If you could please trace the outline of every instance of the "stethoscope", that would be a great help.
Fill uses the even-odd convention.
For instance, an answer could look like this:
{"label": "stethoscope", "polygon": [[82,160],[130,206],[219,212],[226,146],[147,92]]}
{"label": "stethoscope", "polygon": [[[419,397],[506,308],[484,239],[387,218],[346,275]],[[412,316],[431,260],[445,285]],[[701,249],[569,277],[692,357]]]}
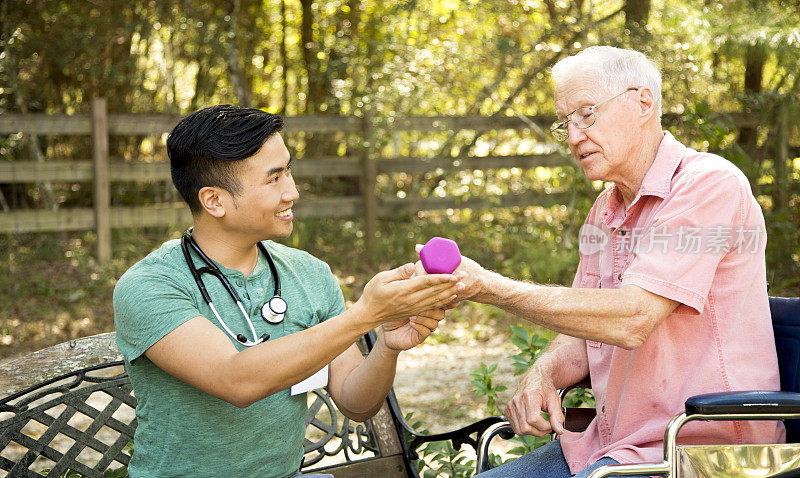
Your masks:
{"label": "stethoscope", "polygon": [[[201,249],[194,240],[191,234],[193,228],[189,228],[183,234],[181,240],[181,248],[190,271],[193,276],[203,298],[226,333],[240,343],[249,347],[262,343],[270,338],[270,334],[266,333],[257,338],[253,323],[244,308],[241,300],[237,293],[228,280],[218,267]],[[249,340],[242,334],[234,334],[219,315],[204,285],[202,278],[202,273],[210,273],[218,279],[236,303],[242,314],[252,334],[253,340]],[[280,282],[276,266],[269,252],[262,243],[258,241],[257,246],[266,258],[275,284],[273,297],[261,306],[261,316],[267,323],[278,324],[283,321],[288,308],[287,304],[281,296]],[[194,251],[205,265],[197,270],[190,254],[189,247]]]}

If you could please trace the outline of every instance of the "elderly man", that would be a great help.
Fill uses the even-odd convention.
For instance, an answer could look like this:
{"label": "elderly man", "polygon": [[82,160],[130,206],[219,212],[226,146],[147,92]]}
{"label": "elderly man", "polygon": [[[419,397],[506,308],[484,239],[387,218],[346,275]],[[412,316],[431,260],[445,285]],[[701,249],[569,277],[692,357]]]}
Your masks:
{"label": "elderly man", "polygon": [[[686,397],[702,393],[748,389],[779,390],[776,352],[768,308],[764,252],[766,241],[763,216],[743,173],[724,158],[687,148],[661,127],[661,77],[655,65],[639,52],[608,47],[592,47],[553,66],[557,120],[551,131],[559,141],[567,140],[570,151],[589,179],[613,182],[597,197],[581,231],[580,262],[572,288],[545,286],[514,281],[487,270],[465,257],[461,267],[468,272],[467,290],[459,297],[492,304],[560,333],[525,376],[504,412],[517,433],[541,436],[554,430],[560,437],[546,446],[481,476],[582,477],[603,464],[660,461],[664,431],[669,418],[681,411]],[[749,422],[690,423],[681,433],[683,443],[757,443],[783,440],[785,430],[779,422]],[[590,375],[598,414],[584,433],[565,432],[558,390],[579,381]]]}

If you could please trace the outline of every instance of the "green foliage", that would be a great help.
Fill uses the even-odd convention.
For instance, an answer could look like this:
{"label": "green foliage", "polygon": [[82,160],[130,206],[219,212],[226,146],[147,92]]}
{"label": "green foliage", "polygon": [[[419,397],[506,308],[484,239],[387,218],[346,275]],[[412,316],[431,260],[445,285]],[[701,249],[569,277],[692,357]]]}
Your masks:
{"label": "green foliage", "polygon": [[[467,478],[473,476],[475,466],[474,461],[466,458],[461,450],[455,450],[449,440],[426,443],[418,452],[420,457],[414,464],[419,474],[424,478],[446,477],[453,478]],[[430,434],[423,421],[413,419],[413,413],[407,413],[405,417],[406,422],[416,431],[423,434]],[[414,438],[406,432],[406,440],[409,442]]]}
{"label": "green foliage", "polygon": [[[665,123],[681,142],[726,157],[745,172],[764,211],[768,237],[766,260],[771,295],[800,295],[800,53],[796,3],[752,0],[641,2],[648,4],[647,35],[625,31],[624,2],[573,2],[489,0],[374,2],[346,1],[261,2],[256,0],[157,2],[76,2],[65,0],[26,0],[23,9],[3,2],[0,38],[0,112],[88,113],[91,96],[108,96],[110,113],[185,113],[212,103],[242,103],[235,84],[241,81],[253,105],[273,112],[360,115],[371,111],[380,127],[375,136],[376,152],[382,157],[452,157],[566,152],[537,126],[525,131],[395,131],[395,119],[411,115],[553,115],[552,87],[546,70],[561,57],[596,43],[635,47],[649,54],[663,71]],[[514,192],[545,191],[545,199],[528,207],[430,212],[389,218],[379,222],[378,266],[383,269],[414,259],[413,245],[435,235],[456,239],[464,253],[492,270],[523,280],[569,285],[578,261],[576,233],[602,185],[592,183],[574,166],[436,171],[380,175],[376,192],[387,197],[497,197]],[[8,234],[0,242],[0,329],[0,356],[4,357],[85,335],[112,330],[111,290],[118,275],[181,227],[114,231],[115,263],[102,267],[92,259],[93,234]],[[355,298],[376,269],[363,260],[364,228],[362,219],[299,219],[294,234],[283,242],[325,259],[340,278],[347,299]],[[93,189],[85,183],[54,183],[52,199],[43,184],[0,184],[0,197],[14,210],[90,207]],[[358,155],[361,138],[341,133],[314,134],[286,133],[287,142],[297,157]],[[164,161],[167,155],[161,138],[112,136],[110,154],[120,161]],[[163,183],[115,183],[112,198],[114,206],[178,201],[170,185]],[[88,136],[38,136],[40,150],[49,161],[85,159],[93,154]],[[361,195],[360,185],[351,178],[319,178],[299,183],[303,198]],[[533,363],[547,340],[516,326],[510,339],[521,351],[511,357],[516,376]],[[487,413],[497,413],[496,366],[484,364],[471,374],[478,396],[486,397]],[[28,161],[37,153],[27,134],[0,137],[0,161]],[[443,445],[435,450],[439,473],[455,460]],[[593,402],[590,393],[574,392],[564,400],[568,406]],[[756,119],[748,146],[742,117]],[[533,438],[519,438],[521,451],[539,445]],[[745,77],[758,79],[757,89],[745,86]],[[779,151],[784,134],[789,151]],[[563,193],[564,201],[547,200]],[[483,319],[495,313],[481,310]]]}
{"label": "green foliage", "polygon": [[527,329],[519,325],[510,326],[512,333],[510,339],[511,343],[519,349],[520,353],[510,356],[514,367],[514,375],[517,376],[522,374],[528,370],[549,344],[549,340],[541,337],[537,334],[530,335]]}
{"label": "green foliage", "polygon": [[[519,352],[511,356],[515,376],[521,375],[529,369],[548,346],[550,340],[535,333],[531,335],[527,328],[520,325],[512,325],[510,341],[518,348]],[[496,386],[493,381],[496,375],[497,363],[489,366],[482,362],[479,368],[471,372],[472,382],[475,388],[474,392],[476,396],[485,396],[487,400],[486,408],[489,415],[499,415],[500,411],[497,402],[497,394],[507,389],[504,385]],[[518,445],[509,450],[508,454],[521,456],[549,442],[552,438],[547,435],[542,437],[528,436],[515,436],[510,439]],[[574,389],[564,399],[562,405],[566,407],[594,406],[595,402],[590,390]],[[489,456],[493,467],[514,459],[504,460],[498,456]],[[543,416],[549,420],[548,414],[543,411]]]}
{"label": "green foliage", "polygon": [[[631,30],[625,19],[633,2],[573,2],[488,0],[379,2],[331,1],[312,2],[237,0],[226,2],[72,2],[65,0],[26,0],[24,9],[5,2],[0,40],[0,112],[88,113],[91,96],[108,96],[110,113],[187,113],[207,104],[243,102],[248,96],[253,105],[275,112],[362,115],[371,111],[379,127],[374,140],[379,156],[431,158],[565,152],[539,125],[524,131],[397,131],[394,120],[411,115],[553,115],[552,86],[546,71],[563,56],[597,43],[634,47],[648,53],[663,71],[665,119],[679,138],[694,147],[720,153],[744,169],[757,191],[766,217],[775,224],[767,251],[774,293],[797,293],[800,289],[800,200],[798,150],[800,79],[796,66],[800,60],[796,6],[773,0],[755,2],[751,0],[642,2],[647,35]],[[577,260],[576,233],[598,190],[575,166],[514,170],[430,171],[423,174],[402,173],[379,176],[378,193],[392,197],[497,197],[505,193],[537,190],[568,195],[557,204],[538,204],[550,217],[532,217],[529,208],[439,215],[444,231],[460,238],[478,235],[491,244],[467,253],[501,272],[542,282],[569,284]],[[91,206],[93,190],[84,183],[52,183],[52,195],[43,184],[0,185],[0,193],[12,210]],[[362,139],[351,134],[286,132],[287,142],[295,156],[359,156]],[[168,183],[114,183],[113,205],[139,205],[180,200]],[[120,161],[165,161],[163,138],[112,136],[110,155]],[[88,136],[38,136],[39,150],[49,160],[85,159],[93,153]],[[302,197],[361,195],[360,184],[352,178],[327,178],[301,182]],[[384,233],[380,257],[395,257],[407,247],[409,232],[425,237],[418,224],[437,216],[426,212],[420,217],[392,218],[403,223],[403,234]],[[0,137],[0,161],[30,160],[37,152],[26,134]],[[754,132],[756,152],[743,150],[740,136],[744,128],[718,111],[741,112],[759,120]],[[787,108],[789,153],[787,162],[775,162],[778,108]],[[763,67],[749,73],[761,83],[752,91],[741,85],[754,60]],[[357,221],[348,221],[362,236],[350,239],[352,248],[363,246],[363,230]],[[42,290],[44,297],[53,297],[54,290]]]}
{"label": "green foliage", "polygon": [[425,451],[423,455],[426,463],[430,468],[423,471],[421,476],[424,478],[433,478],[442,476],[455,478],[470,477],[474,474],[475,465],[474,460],[469,460],[463,455],[461,450],[454,449],[450,441],[443,441],[439,442],[431,442],[425,447]]}
{"label": "green foliage", "polygon": [[562,406],[567,407],[577,407],[586,406],[590,408],[595,408],[595,399],[590,389],[577,388],[572,390],[566,395],[562,401]]}
{"label": "green foliage", "polygon": [[[511,356],[515,376],[521,375],[529,369],[549,344],[549,340],[536,334],[531,335],[526,328],[520,325],[512,325],[510,341],[519,349],[519,353]],[[492,415],[500,415],[501,413],[497,404],[497,393],[505,390],[506,386],[494,386],[492,380],[498,364],[487,366],[482,362],[479,368],[471,373],[476,396],[487,396],[487,412]],[[547,436],[540,437],[530,436],[515,436],[510,439],[518,445],[509,450],[509,454],[521,456],[549,442],[551,438]],[[498,466],[504,462],[500,456],[495,456],[491,458],[492,466]]]}
{"label": "green foliage", "polygon": [[[509,440],[516,443],[519,444],[508,451],[509,455],[522,456],[550,442],[552,437],[548,435],[538,437],[531,435],[526,435],[522,436],[514,436]],[[503,462],[511,461],[515,458],[511,458]]]}
{"label": "green foliage", "polygon": [[487,408],[490,415],[500,415],[500,410],[497,404],[497,394],[508,389],[503,385],[494,385],[492,377],[497,368],[497,363],[487,367],[485,363],[481,362],[479,368],[469,373],[472,378],[471,383],[475,386],[474,394],[477,396],[486,396],[487,402]]}

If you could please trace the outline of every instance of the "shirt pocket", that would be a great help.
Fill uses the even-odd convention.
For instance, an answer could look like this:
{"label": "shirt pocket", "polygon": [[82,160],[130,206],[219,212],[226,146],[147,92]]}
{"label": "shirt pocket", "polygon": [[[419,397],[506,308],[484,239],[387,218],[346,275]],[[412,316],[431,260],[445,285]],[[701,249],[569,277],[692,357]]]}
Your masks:
{"label": "shirt pocket", "polygon": [[290,305],[284,320],[286,335],[296,333],[307,329],[315,325],[319,322],[317,318],[317,312],[310,305],[290,307]]}
{"label": "shirt pocket", "polygon": [[587,272],[582,276],[580,283],[580,288],[599,288],[600,284],[600,277],[599,273]]}

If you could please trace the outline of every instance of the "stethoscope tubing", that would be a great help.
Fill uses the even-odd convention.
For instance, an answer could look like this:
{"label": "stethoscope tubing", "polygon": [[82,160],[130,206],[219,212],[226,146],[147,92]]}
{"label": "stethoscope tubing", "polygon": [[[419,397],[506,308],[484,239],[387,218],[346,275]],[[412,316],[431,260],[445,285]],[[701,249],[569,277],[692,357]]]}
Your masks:
{"label": "stethoscope tubing", "polygon": [[[189,269],[204,300],[211,310],[216,319],[226,333],[238,342],[248,347],[260,344],[269,339],[269,334],[264,333],[261,337],[257,337],[253,323],[245,309],[239,295],[222,272],[216,265],[202,250],[192,237],[192,227],[183,233],[181,240],[181,249]],[[234,334],[221,317],[213,303],[202,279],[203,273],[209,273],[218,279],[234,301],[242,314],[254,340],[249,340],[242,334]],[[261,242],[256,245],[266,258],[275,284],[273,298],[266,302],[261,308],[261,314],[265,321],[274,324],[282,322],[286,312],[286,305],[280,294],[280,281],[276,267],[270,253]],[[198,269],[191,258],[190,247],[205,265]],[[276,312],[272,307],[271,303],[277,299],[283,306],[283,312]],[[268,304],[271,316],[269,320],[264,311]]]}

